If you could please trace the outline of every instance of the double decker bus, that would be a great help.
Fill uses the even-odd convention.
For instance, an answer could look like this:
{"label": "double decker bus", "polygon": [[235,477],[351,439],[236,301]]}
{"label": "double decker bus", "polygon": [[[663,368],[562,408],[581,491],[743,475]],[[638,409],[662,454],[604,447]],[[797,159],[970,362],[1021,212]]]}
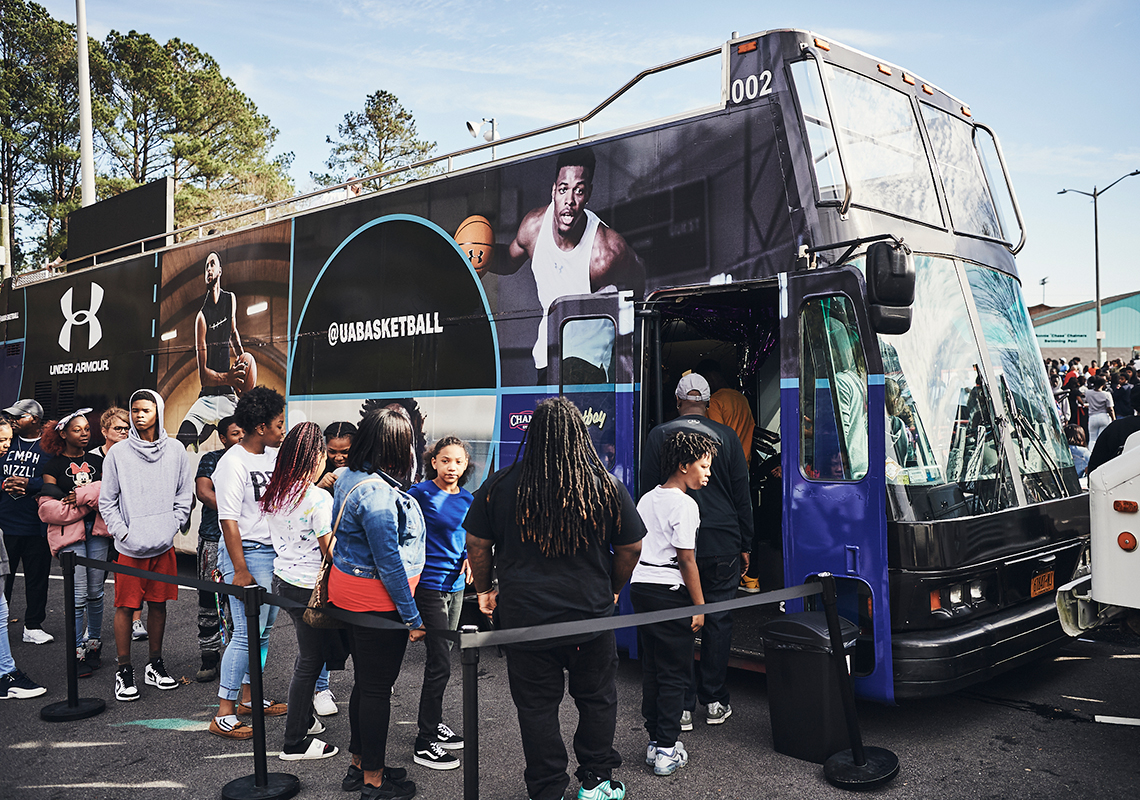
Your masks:
{"label": "double decker bus", "polygon": [[[825,570],[840,577],[846,615],[860,625],[853,670],[858,694],[884,702],[954,691],[1039,657],[1066,641],[1054,605],[1054,588],[1087,569],[1088,512],[1054,408],[1013,258],[1026,238],[998,141],[966,104],[916,74],[808,32],[774,29],[645,71],[584,117],[418,164],[404,184],[358,194],[339,187],[209,223],[230,232],[180,231],[121,258],[122,247],[95,257],[96,265],[4,284],[0,401],[35,396],[51,416],[123,402],[137,386],[155,387],[166,399],[166,428],[192,451],[217,446],[212,427],[235,400],[224,366],[243,352],[253,358],[259,382],[285,393],[290,421],[356,421],[368,407],[395,405],[408,412],[421,446],[447,433],[470,440],[481,476],[515,459],[536,402],[562,392],[579,404],[603,462],[636,493],[640,442],[651,427],[671,417],[676,379],[708,357],[742,388],[757,424],[755,463],[776,451],[782,477],[753,485],[757,517],[770,537],[761,551],[768,587],[798,584]],[[646,76],[720,58],[719,101],[612,133],[587,134],[587,122]],[[733,650],[744,662],[762,657],[739,621]],[[361,180],[365,189],[399,174]]]}

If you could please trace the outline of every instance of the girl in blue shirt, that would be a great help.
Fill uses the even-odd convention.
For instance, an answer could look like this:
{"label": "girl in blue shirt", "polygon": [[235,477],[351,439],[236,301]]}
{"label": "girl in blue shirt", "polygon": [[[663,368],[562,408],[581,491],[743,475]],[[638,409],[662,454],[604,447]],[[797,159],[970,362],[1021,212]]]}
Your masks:
{"label": "girl in blue shirt", "polygon": [[[449,436],[441,439],[425,454],[425,474],[429,479],[411,487],[408,493],[419,502],[426,522],[426,559],[415,594],[415,601],[426,628],[456,630],[461,614],[465,585],[472,581],[466,553],[466,534],[462,525],[474,497],[462,487],[467,480],[470,464],[470,453],[467,444],[457,437]],[[428,636],[426,642],[426,660],[419,708],[418,731],[413,757],[416,763],[434,769],[451,769],[459,766],[459,760],[447,750],[462,749],[463,739],[442,722],[442,703],[450,672],[450,641],[436,636]]]}

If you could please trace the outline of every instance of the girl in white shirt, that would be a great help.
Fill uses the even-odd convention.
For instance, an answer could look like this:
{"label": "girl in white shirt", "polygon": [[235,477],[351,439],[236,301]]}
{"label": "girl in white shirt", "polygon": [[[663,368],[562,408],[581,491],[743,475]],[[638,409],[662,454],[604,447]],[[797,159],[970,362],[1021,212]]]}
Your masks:
{"label": "girl in white shirt", "polygon": [[[700,517],[696,501],[685,493],[707,485],[717,444],[702,433],[680,431],[667,438],[662,448],[662,473],[670,476],[665,482],[644,495],[636,506],[647,528],[640,558],[631,577],[630,596],[636,613],[704,604],[694,552]],[[685,695],[691,672],[694,634],[703,626],[704,615],[694,615],[690,620],[682,619],[642,626],[637,630],[643,678],[642,712],[650,739],[645,760],[658,776],[668,776],[687,763],[689,755],[678,738]]]}

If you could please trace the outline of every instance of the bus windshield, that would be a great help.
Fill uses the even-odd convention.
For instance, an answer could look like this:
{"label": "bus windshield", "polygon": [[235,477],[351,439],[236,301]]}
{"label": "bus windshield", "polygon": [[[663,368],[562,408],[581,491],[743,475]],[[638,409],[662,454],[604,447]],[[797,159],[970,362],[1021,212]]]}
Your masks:
{"label": "bus windshield", "polygon": [[956,231],[998,239],[1002,238],[1003,234],[978,153],[974,146],[972,126],[944,111],[923,102],[921,108],[947,199],[952,223]]}

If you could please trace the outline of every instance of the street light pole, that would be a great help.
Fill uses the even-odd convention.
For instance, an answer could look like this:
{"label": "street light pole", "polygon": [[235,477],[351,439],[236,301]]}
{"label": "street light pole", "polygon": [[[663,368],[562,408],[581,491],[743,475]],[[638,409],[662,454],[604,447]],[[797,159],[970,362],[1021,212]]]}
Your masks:
{"label": "street light pole", "polygon": [[1129,176],[1140,175],[1140,170],[1135,170],[1122,176],[1103,189],[1099,190],[1095,186],[1091,193],[1080,190],[1070,189],[1062,189],[1057,194],[1063,194],[1071,192],[1081,194],[1092,198],[1094,207],[1094,241],[1096,329],[1097,364],[1099,370],[1103,365],[1103,343],[1105,335],[1102,324],[1102,307],[1100,283],[1099,250],[1098,197]]}

